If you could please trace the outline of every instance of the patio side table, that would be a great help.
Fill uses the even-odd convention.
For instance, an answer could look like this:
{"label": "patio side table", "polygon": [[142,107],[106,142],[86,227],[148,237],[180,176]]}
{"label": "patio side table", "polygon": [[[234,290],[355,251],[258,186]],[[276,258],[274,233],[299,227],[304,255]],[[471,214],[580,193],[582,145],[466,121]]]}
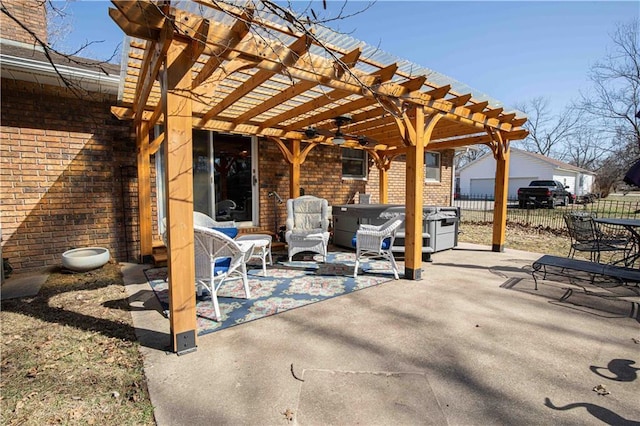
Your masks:
{"label": "patio side table", "polygon": [[266,276],[266,259],[268,255],[269,261],[269,265],[273,265],[272,258],[271,250],[272,236],[267,234],[246,234],[238,236],[235,240],[239,242],[243,241],[247,242],[248,241],[253,243],[254,247],[252,258],[257,258],[261,259],[262,263],[263,271],[263,276]]}

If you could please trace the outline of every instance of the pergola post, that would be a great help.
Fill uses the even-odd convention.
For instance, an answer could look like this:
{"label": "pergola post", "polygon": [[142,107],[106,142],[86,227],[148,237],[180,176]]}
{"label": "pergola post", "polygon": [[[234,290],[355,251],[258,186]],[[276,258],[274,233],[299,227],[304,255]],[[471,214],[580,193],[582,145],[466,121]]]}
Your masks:
{"label": "pergola post", "polygon": [[379,202],[382,204],[388,204],[388,184],[389,180],[388,175],[388,167],[379,167]]}
{"label": "pergola post", "polygon": [[150,154],[149,125],[147,121],[139,121],[136,126],[137,158],[138,198],[138,216],[139,230],[140,252],[140,260],[142,264],[150,261],[153,249],[152,245],[151,206]]}
{"label": "pergola post", "polygon": [[[422,222],[423,200],[424,162],[424,108],[416,107],[415,125],[411,126],[416,132],[408,132],[416,137],[409,147],[406,158],[406,182],[405,221],[405,279],[416,280],[421,279],[422,247]],[[407,127],[411,123],[405,123]]]}
{"label": "pergola post", "polygon": [[405,278],[416,280],[421,278],[422,247],[423,207],[424,171],[424,155],[426,147],[429,143],[435,127],[443,115],[434,112],[425,118],[425,108],[421,106],[415,106],[415,122],[411,123],[409,115],[403,114],[403,121],[397,121],[406,139],[410,144],[407,151],[406,170],[406,193],[405,210],[406,214],[405,223]]}
{"label": "pergola post", "polygon": [[196,308],[193,217],[192,142],[192,109],[190,92],[192,81],[190,70],[192,64],[189,60],[192,56],[192,43],[174,40],[168,50],[166,57],[165,67],[161,80],[162,90],[166,96],[165,113],[165,142],[167,205],[168,270],[170,317],[170,323],[173,351],[180,354],[196,349]]}
{"label": "pergola post", "polygon": [[289,164],[290,176],[290,190],[289,192],[290,198],[296,198],[300,196],[300,169],[302,160],[300,147],[301,143],[300,140],[293,139],[292,143],[291,156],[291,160]]}
{"label": "pergola post", "polygon": [[498,148],[494,153],[496,160],[496,174],[494,194],[495,194],[494,205],[494,218],[492,240],[492,251],[497,252],[503,252],[506,239],[506,227],[507,211],[508,185],[510,154],[509,146],[507,141],[503,141],[499,132],[497,132],[498,138],[497,144]]}

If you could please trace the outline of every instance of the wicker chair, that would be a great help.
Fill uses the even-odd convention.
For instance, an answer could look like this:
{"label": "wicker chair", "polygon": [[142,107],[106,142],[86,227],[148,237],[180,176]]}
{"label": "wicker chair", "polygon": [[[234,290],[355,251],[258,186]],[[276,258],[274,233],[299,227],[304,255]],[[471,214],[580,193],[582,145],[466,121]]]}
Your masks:
{"label": "wicker chair", "polygon": [[365,224],[361,224],[357,231],[352,243],[356,248],[356,258],[354,272],[354,278],[357,278],[357,274],[361,258],[383,259],[390,262],[395,279],[399,279],[398,269],[393,255],[392,248],[394,243],[395,235],[398,229],[404,221],[404,216],[400,215],[390,219],[382,225],[377,226]]}
{"label": "wicker chair", "polygon": [[250,292],[248,282],[246,263],[253,254],[253,242],[237,242],[221,232],[205,227],[194,225],[195,266],[196,288],[199,295],[204,287],[211,295],[215,313],[215,320],[219,321],[221,317],[217,296],[217,291],[224,282],[236,279],[242,279],[246,298],[250,298]]}
{"label": "wicker chair", "polygon": [[300,252],[309,251],[323,255],[323,261],[326,261],[328,243],[330,235],[328,231],[330,214],[327,200],[313,196],[302,196],[297,198],[287,200],[287,213],[285,239],[288,246],[288,256],[290,262],[295,254]]}
{"label": "wicker chair", "polygon": [[193,219],[194,225],[199,226],[211,228],[229,228],[236,227],[236,223],[232,220],[228,221],[217,221],[212,218],[206,214],[194,210],[193,215]]}

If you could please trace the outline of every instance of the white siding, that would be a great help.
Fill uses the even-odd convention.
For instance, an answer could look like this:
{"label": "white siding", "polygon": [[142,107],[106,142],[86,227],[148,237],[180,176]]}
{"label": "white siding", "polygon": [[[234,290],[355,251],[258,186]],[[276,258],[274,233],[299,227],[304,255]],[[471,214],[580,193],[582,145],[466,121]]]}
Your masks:
{"label": "white siding", "polygon": [[558,181],[562,183],[566,186],[570,187],[566,189],[569,191],[573,194],[575,194],[575,185],[576,179],[575,175],[563,174],[554,174],[553,179]]}
{"label": "white siding", "polygon": [[495,174],[496,164],[495,160],[491,154],[488,154],[462,170],[460,174],[460,190],[462,195],[473,195],[471,192],[470,183],[471,179],[487,178],[491,178],[495,179]]}
{"label": "white siding", "polygon": [[[518,187],[525,186],[532,180],[548,178],[553,172],[553,168],[546,162],[526,156],[522,152],[513,151],[510,160],[509,197],[516,197]],[[493,183],[495,181],[496,161],[490,153],[460,171],[460,190],[462,195],[479,196],[485,195],[486,183],[479,187],[477,182],[472,189],[471,180],[476,181],[480,179],[491,179]],[[494,183],[488,195],[493,195]],[[474,188],[482,188],[482,192],[476,192]],[[515,183],[510,183],[513,179]]]}
{"label": "white siding", "polygon": [[594,176],[587,174],[579,174],[577,178],[577,184],[576,196],[582,196],[593,192],[593,188]]}
{"label": "white siding", "polygon": [[[495,177],[490,179],[471,179],[470,184],[471,191],[469,194],[473,197],[482,197],[486,195],[493,198],[495,186]],[[518,188],[528,186],[531,181],[538,179],[534,177],[527,177],[523,178],[509,178],[508,199],[513,199],[517,198],[517,192]]]}

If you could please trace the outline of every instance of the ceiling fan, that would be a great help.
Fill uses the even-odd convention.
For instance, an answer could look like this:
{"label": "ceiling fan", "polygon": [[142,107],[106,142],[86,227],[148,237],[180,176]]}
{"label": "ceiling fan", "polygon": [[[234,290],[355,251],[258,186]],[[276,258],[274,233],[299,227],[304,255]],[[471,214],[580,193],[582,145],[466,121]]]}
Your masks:
{"label": "ceiling fan", "polygon": [[346,115],[341,116],[338,116],[333,119],[334,123],[337,128],[337,130],[333,133],[326,129],[308,128],[303,131],[304,134],[307,139],[312,139],[319,135],[322,135],[331,138],[333,144],[340,146],[345,144],[349,140],[355,141],[361,146],[365,146],[369,144],[369,142],[377,142],[363,135],[358,135],[346,134],[342,132],[341,127],[351,122],[351,117]]}

